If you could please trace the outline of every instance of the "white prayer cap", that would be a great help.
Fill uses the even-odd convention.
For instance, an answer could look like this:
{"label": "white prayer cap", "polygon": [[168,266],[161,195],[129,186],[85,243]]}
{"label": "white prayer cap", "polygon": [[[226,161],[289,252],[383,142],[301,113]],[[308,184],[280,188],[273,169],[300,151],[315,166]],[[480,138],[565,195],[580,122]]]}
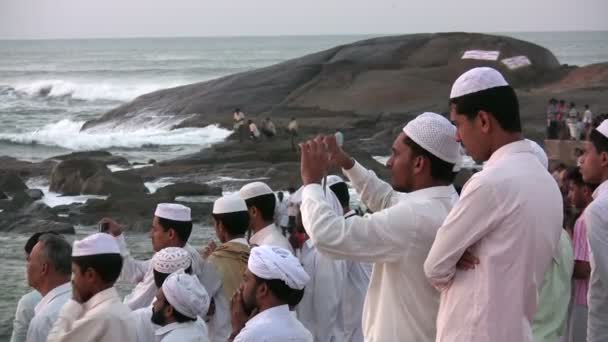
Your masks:
{"label": "white prayer cap", "polygon": [[344,183],[344,180],[340,177],[336,175],[331,175],[327,176],[327,186],[330,187],[336,184],[340,183]]}
{"label": "white prayer cap", "polygon": [[548,157],[543,148],[535,142],[531,140],[527,139],[525,139],[530,145],[532,149],[533,154],[538,158],[539,162],[543,165],[545,169],[548,169],[549,165]]}
{"label": "white prayer cap", "polygon": [[289,251],[283,248],[267,245],[251,248],[250,256],[248,262],[248,268],[252,273],[261,278],[267,280],[278,279],[284,281],[288,287],[299,290],[303,289],[310,279],[309,275],[306,273],[298,259]]}
{"label": "white prayer cap", "polygon": [[274,194],[271,188],[266,184],[262,182],[253,182],[248,184],[247,184],[240,189],[239,192],[240,195],[243,200],[247,200],[253,198],[268,194]]}
{"label": "white prayer cap", "polygon": [[162,273],[169,274],[173,273],[181,269],[185,270],[191,266],[192,259],[188,251],[183,248],[177,247],[168,247],[159,251],[152,256],[152,261],[153,269],[157,271]]}
{"label": "white prayer cap", "polygon": [[469,94],[493,88],[510,85],[506,81],[501,73],[494,69],[489,67],[476,67],[462,74],[454,83],[451,90],[450,99],[457,98]]}
{"label": "white prayer cap", "polygon": [[244,211],[248,211],[245,201],[237,194],[233,194],[224,196],[216,200],[214,203],[212,214],[221,214],[237,212]]}
{"label": "white prayer cap", "polygon": [[180,204],[172,203],[159,203],[156,208],[155,215],[157,217],[175,221],[187,222],[192,221],[191,216],[191,209],[188,207]]}
{"label": "white prayer cap", "polygon": [[411,121],[403,128],[403,132],[412,140],[424,149],[440,159],[451,164],[456,164],[461,160],[460,145],[456,140],[456,129],[454,125],[444,117],[438,114],[429,112],[425,112]]}
{"label": "white prayer cap", "polygon": [[73,257],[87,256],[91,255],[108,254],[120,254],[119,247],[114,237],[106,233],[97,233],[90,235],[81,240],[76,240],[73,245],[72,254]]}
{"label": "white prayer cap", "polygon": [[168,303],[178,312],[190,318],[196,319],[199,316],[204,317],[208,310],[210,302],[209,295],[196,276],[191,275],[184,273],[181,269],[167,277],[162,286],[162,291]]}
{"label": "white prayer cap", "polygon": [[599,132],[607,138],[608,138],[608,119],[606,119],[595,129]]}

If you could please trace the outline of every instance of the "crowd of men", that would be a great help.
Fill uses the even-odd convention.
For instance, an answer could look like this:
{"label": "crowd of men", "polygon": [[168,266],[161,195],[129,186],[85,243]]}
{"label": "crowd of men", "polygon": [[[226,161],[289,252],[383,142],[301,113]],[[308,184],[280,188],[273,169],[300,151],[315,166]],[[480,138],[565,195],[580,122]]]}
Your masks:
{"label": "crowd of men", "polygon": [[[188,243],[193,224],[189,207],[172,203],[159,204],[152,217],[151,246],[155,253],[150,260],[136,260],[128,250],[122,225],[110,219],[102,220],[104,231],[69,244],[59,234],[35,234],[26,245],[29,285],[36,290],[23,296],[17,308],[13,341],[420,341],[457,342],[608,341],[608,120],[595,123],[589,132],[580,168],[570,172],[560,186],[549,172],[547,156],[539,145],[523,138],[516,93],[497,70],[484,67],[471,69],[456,79],[450,94],[450,120],[436,113],[423,113],[405,125],[395,139],[387,165],[392,176],[388,183],[346,154],[333,134],[300,143],[302,189],[290,193],[288,215],[275,215],[282,202],[266,183],[254,182],[214,202],[212,217],[220,246],[212,243],[200,252]],[[472,176],[458,194],[454,187],[455,168],[461,158],[461,147],[484,168]],[[327,175],[338,167],[372,213],[360,216],[350,209],[349,187],[341,177]],[[564,227],[564,198],[581,211],[571,236]],[[118,279],[136,285],[131,293],[121,299],[113,286]],[[290,242],[281,230],[294,224],[304,230]],[[571,279],[576,281],[571,296]]]}
{"label": "crowd of men", "polygon": [[553,98],[549,100],[547,111],[547,139],[575,140],[585,139],[592,126],[593,118],[593,114],[588,104],[584,104],[584,110],[579,110],[574,102],[567,104],[565,100],[558,100]]}

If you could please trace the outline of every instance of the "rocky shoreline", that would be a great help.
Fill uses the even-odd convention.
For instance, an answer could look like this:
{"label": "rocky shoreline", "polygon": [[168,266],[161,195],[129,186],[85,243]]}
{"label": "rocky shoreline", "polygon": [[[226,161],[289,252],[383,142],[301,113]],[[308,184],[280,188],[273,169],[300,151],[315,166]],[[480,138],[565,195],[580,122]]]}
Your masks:
{"label": "rocky shoreline", "polygon": [[[521,114],[527,137],[541,142],[544,137],[546,103],[549,98],[563,98],[597,108],[608,108],[608,63],[579,67],[561,65],[550,51],[537,45],[507,37],[464,33],[445,33],[377,38],[338,47],[268,67],[191,85],[146,94],[85,124],[85,128],[137,125],[146,120],[143,109],[177,122],[176,127],[203,127],[216,122],[227,129],[232,127],[231,109],[238,106],[245,110],[249,118],[259,121],[270,116],[279,128],[279,135],[271,140],[239,142],[233,135],[223,142],[194,153],[144,165],[132,165],[127,159],[102,151],[77,152],[34,163],[3,156],[0,161],[0,230],[21,233],[52,229],[73,234],[75,225],[92,225],[106,215],[129,223],[131,230],[142,232],[149,230],[150,218],[157,203],[190,196],[218,196],[224,191],[234,191],[250,179],[263,179],[276,190],[299,185],[299,158],[283,128],[292,116],[300,123],[299,141],[324,133],[342,132],[345,137],[345,148],[360,162],[386,179],[389,172],[372,157],[389,155],[392,141],[405,122],[424,111],[446,113],[450,85],[460,73],[472,67],[486,65],[499,69],[516,89],[520,100]],[[28,188],[25,182],[33,178],[48,179],[50,191],[68,196],[85,194],[99,196],[82,203],[50,207],[41,202],[42,191]],[[463,52],[472,49],[500,51],[501,57],[527,56],[532,65],[510,70],[501,61],[462,60]],[[195,220],[201,222],[209,220],[212,203],[208,202],[186,202],[193,210]],[[144,184],[168,177],[175,183],[151,193]],[[116,166],[126,170],[112,172]]]}

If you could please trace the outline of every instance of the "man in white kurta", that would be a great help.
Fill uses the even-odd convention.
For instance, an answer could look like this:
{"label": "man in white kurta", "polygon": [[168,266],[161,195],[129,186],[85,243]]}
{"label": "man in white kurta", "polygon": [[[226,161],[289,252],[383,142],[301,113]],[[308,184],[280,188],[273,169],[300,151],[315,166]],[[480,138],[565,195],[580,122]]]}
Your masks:
{"label": "man in white kurta", "polygon": [[29,325],[26,342],[45,342],[63,306],[72,296],[72,287],[70,282],[71,272],[71,261],[72,247],[62,236],[49,234],[42,234],[28,258],[28,280],[31,286],[37,289],[44,296],[35,308],[35,313]]}
{"label": "man in white kurta", "polygon": [[[437,320],[437,342],[532,341],[532,320],[537,307],[538,293],[542,285],[544,274],[552,259],[561,234],[563,206],[561,194],[555,182],[536,156],[529,142],[522,139],[515,93],[498,72],[490,68],[476,68],[464,74],[456,81],[452,90],[452,120],[458,126],[458,137],[472,157],[479,162],[486,160],[483,170],[473,175],[464,187],[459,200],[437,233],[433,246],[424,265],[424,269],[428,279],[441,293],[441,302]],[[486,107],[487,103],[475,104],[474,108],[482,107],[469,118],[459,112],[459,104],[476,95],[491,104],[498,95],[515,108],[513,113],[503,114],[500,121]],[[466,252],[475,256],[479,262],[471,269],[457,269],[457,265]]]}
{"label": "man in white kurta", "polygon": [[34,315],[34,311],[36,306],[42,297],[38,291],[34,290],[22,296],[18,302],[13,323],[13,329],[10,342],[24,342],[26,338],[27,332],[30,322]]}
{"label": "man in white kurta", "polygon": [[590,133],[581,167],[583,178],[586,182],[600,184],[593,194],[594,201],[585,209],[584,217],[587,228],[587,236],[589,240],[591,272],[588,296],[588,317],[587,342],[593,342],[608,341],[608,120],[604,120],[601,124]]}
{"label": "man in white kurta", "polygon": [[[260,246],[252,248],[247,268],[240,288],[232,298],[232,308],[233,342],[282,342],[286,341],[295,342],[312,342],[314,338],[288,307],[297,305],[299,300],[293,299],[301,296],[309,278],[299,261],[290,251],[276,246]],[[280,285],[275,282],[275,286],[280,286],[282,295],[274,294],[267,281],[281,281]],[[267,286],[263,294],[258,294],[260,286]],[[252,317],[249,317],[254,310],[260,311]]]}
{"label": "man in white kurta", "polygon": [[[130,318],[131,311],[122,301],[113,285],[120,273],[121,259],[118,247],[114,239],[107,234],[98,233],[74,242],[72,255],[73,271],[73,298],[64,305],[48,337],[48,342],[75,342],[92,341],[103,342],[136,341],[136,334]],[[84,264],[95,265],[104,265],[103,269],[99,266],[88,266],[85,270],[80,267]],[[105,276],[101,276],[102,272]]]}
{"label": "man in white kurta", "polygon": [[[192,269],[210,295],[214,303],[215,311],[210,317],[206,317],[210,336],[212,342],[224,342],[230,334],[230,324],[228,300],[223,293],[221,276],[214,265],[202,259],[198,251],[186,242],[182,248],[189,252],[192,259]],[[136,260],[131,256],[121,229],[117,225],[111,224],[111,231],[119,245],[124,262],[120,280],[136,285],[130,294],[125,297],[124,302],[133,310],[147,307],[152,304],[156,290],[151,260],[142,261]],[[159,204],[155,213],[155,217],[181,222],[191,221],[190,209],[182,205],[162,203]]]}
{"label": "man in white kurta", "polygon": [[274,193],[268,185],[262,182],[254,182],[245,185],[239,191],[241,198],[246,202],[250,215],[250,227],[252,235],[249,240],[250,245],[254,245],[258,246],[265,245],[269,245],[281,247],[289,250],[293,252],[292,248],[286,237],[282,235],[281,230],[274,223],[274,219],[276,203],[276,198]]}
{"label": "man in white kurta", "polygon": [[[208,309],[210,301],[208,295],[196,276],[187,274],[182,270],[178,270],[167,277],[163,283],[161,288],[156,295],[156,300],[153,306],[153,315],[152,320],[156,323],[163,326],[155,331],[156,341],[169,342],[209,342],[207,331],[201,321],[197,319],[200,316],[204,316]],[[176,315],[176,312],[180,315],[179,319]],[[168,307],[172,308],[169,313]]]}
{"label": "man in white kurta", "polygon": [[[439,294],[424,277],[423,263],[432,244],[437,230],[459,196],[449,180],[432,178],[430,171],[431,166],[447,168],[448,178],[453,179],[452,168],[460,158],[459,147],[454,140],[455,129],[446,118],[434,113],[424,113],[408,123],[393,144],[393,154],[387,163],[393,178],[392,185],[381,180],[371,171],[367,170],[336,147],[335,138],[326,137],[324,143],[330,145],[330,152],[366,205],[375,213],[365,217],[351,217],[347,219],[333,211],[324,198],[322,186],[311,179],[304,179],[314,165],[322,164],[327,157],[307,161],[308,155],[320,146],[311,141],[302,146],[302,174],[305,185],[301,208],[303,224],[318,250],[334,257],[375,263],[363,311],[363,334],[366,341],[433,341],[435,337],[435,322],[439,301]],[[431,165],[431,157],[423,157],[424,152],[438,158]],[[409,192],[394,191],[394,188]],[[400,178],[408,174],[413,176]]]}

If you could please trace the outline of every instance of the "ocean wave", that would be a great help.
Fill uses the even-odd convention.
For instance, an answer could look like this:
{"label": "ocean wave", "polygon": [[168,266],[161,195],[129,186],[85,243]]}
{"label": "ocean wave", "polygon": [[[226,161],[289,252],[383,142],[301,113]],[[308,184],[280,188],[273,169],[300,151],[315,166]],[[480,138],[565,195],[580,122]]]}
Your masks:
{"label": "ocean wave", "polygon": [[75,99],[94,101],[94,100],[100,100],[129,101],[141,95],[162,89],[176,87],[189,82],[172,82],[160,83],[156,82],[144,83],[131,83],[127,82],[119,84],[104,82],[90,82],[72,81],[55,79],[53,80],[39,80],[20,83],[13,86],[4,87],[6,93],[12,90],[18,94],[33,97],[51,97],[56,98],[67,97]]}
{"label": "ocean wave", "polygon": [[224,140],[233,132],[212,124],[202,128],[182,128],[170,130],[174,123],[160,123],[153,126],[125,127],[106,129],[101,128],[93,130],[80,131],[85,121],[74,121],[65,119],[58,122],[50,124],[31,132],[21,133],[0,133],[0,139],[11,143],[28,144],[37,144],[51,146],[55,146],[77,151],[96,150],[103,149],[120,148],[134,149],[151,146],[199,145],[203,148]]}

